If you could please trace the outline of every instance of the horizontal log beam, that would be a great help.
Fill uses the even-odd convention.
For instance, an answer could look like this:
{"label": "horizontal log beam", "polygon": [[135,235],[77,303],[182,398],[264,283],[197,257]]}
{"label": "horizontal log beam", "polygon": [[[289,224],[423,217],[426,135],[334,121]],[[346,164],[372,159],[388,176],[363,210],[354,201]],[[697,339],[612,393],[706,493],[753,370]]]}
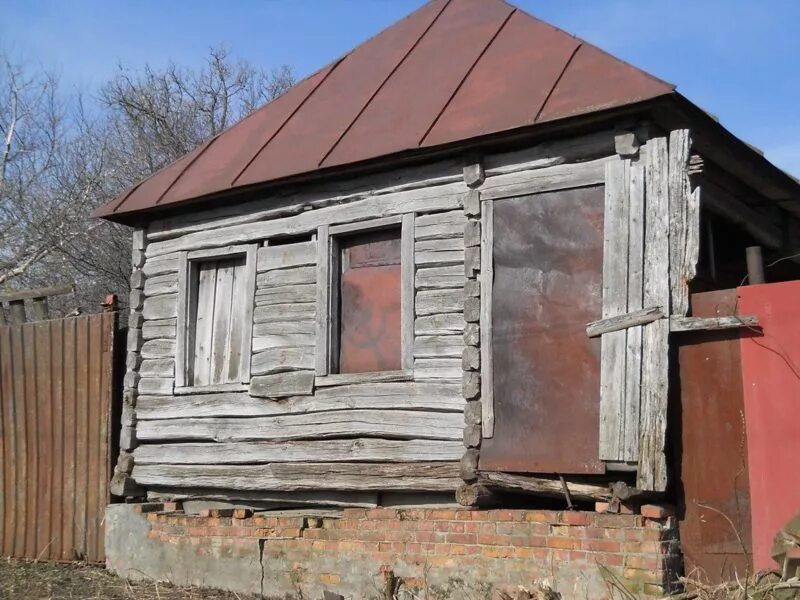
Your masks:
{"label": "horizontal log beam", "polygon": [[670,319],[670,332],[680,332],[710,330],[720,330],[742,328],[754,328],[759,326],[758,317],[753,315],[741,316],[733,315],[735,316],[715,317],[681,317],[677,316]]}
{"label": "horizontal log beam", "polygon": [[602,319],[588,323],[586,327],[586,333],[589,338],[597,337],[603,334],[621,330],[628,328],[653,322],[665,316],[661,307],[650,307],[644,309],[633,311],[625,314]]}
{"label": "horizontal log beam", "polygon": [[[491,490],[509,491],[558,498],[564,498],[564,489],[560,479],[552,479],[507,473],[493,472],[479,472],[477,484]],[[610,484],[590,483],[566,480],[566,485],[572,500],[593,501],[610,501],[613,495]]]}

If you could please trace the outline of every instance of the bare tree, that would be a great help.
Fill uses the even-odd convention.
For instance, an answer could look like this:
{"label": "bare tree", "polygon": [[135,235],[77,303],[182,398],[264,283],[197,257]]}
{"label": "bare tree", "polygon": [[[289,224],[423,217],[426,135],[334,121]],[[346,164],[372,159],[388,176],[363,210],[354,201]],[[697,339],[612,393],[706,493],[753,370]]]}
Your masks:
{"label": "bare tree", "polygon": [[205,65],[195,69],[170,64],[162,70],[146,65],[140,72],[123,67],[100,90],[97,98],[64,95],[55,76],[12,61],[7,55],[0,53],[0,218],[0,289],[41,286],[67,280],[78,283],[79,296],[68,300],[90,310],[96,307],[102,294],[127,291],[129,271],[129,229],[89,218],[94,208],[193,149],[284,91],[294,82],[288,66],[267,73],[242,60],[234,60],[224,48],[211,49]]}

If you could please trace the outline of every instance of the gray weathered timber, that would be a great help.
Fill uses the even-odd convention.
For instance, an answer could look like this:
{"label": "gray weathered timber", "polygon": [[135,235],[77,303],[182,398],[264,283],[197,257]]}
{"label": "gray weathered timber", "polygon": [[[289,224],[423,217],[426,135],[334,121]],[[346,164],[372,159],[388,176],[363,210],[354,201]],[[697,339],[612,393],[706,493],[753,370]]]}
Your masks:
{"label": "gray weathered timber", "polygon": [[450,335],[418,336],[414,341],[414,357],[421,358],[435,358],[460,357],[464,347],[462,335]]}
{"label": "gray weathered timber", "polygon": [[178,276],[174,273],[170,273],[152,277],[148,277],[144,285],[144,292],[146,297],[150,297],[165,294],[176,293],[178,290]]}
{"label": "gray weathered timber", "polygon": [[157,394],[170,395],[173,393],[174,385],[174,379],[170,377],[168,378],[162,378],[142,377],[139,381],[137,390],[142,394]]}
{"label": "gray weathered timber", "polygon": [[415,321],[415,334],[419,336],[432,335],[438,335],[459,334],[464,331],[465,323],[462,315],[458,313],[442,313],[419,317]]}
{"label": "gray weathered timber", "polygon": [[697,262],[699,258],[700,216],[699,188],[692,192],[688,169],[691,150],[691,141],[688,129],[680,129],[671,132],[669,142],[670,263],[671,315],[686,315],[689,308],[689,284],[695,277]]}
{"label": "gray weathered timber", "polygon": [[324,225],[355,222],[418,211],[454,210],[461,207],[461,197],[466,186],[462,182],[439,186],[412,190],[389,195],[306,211],[300,214],[274,220],[229,226],[215,230],[214,236],[202,231],[187,234],[178,238],[154,242],[148,245],[146,252],[148,258],[184,250],[218,247],[254,241],[278,234],[289,235],[304,233]]}
{"label": "gray weathered timber", "polygon": [[296,370],[309,370],[314,368],[314,347],[309,346],[305,347],[286,348],[276,347],[252,354],[251,369],[251,375],[265,375]]}
{"label": "gray weathered timber", "polygon": [[412,212],[402,215],[401,245],[401,369],[413,369],[414,353],[415,286],[415,216]]}
{"label": "gray weathered timber", "polygon": [[[645,213],[645,165],[641,160],[630,167],[630,177],[628,263],[628,311],[643,310]],[[620,454],[625,461],[637,462],[639,455],[640,420],[642,353],[642,326],[627,328],[626,337],[626,361],[624,413],[625,430],[622,439],[622,450]]]}
{"label": "gray weathered timber", "polygon": [[462,237],[465,220],[463,212],[459,210],[440,213],[417,215],[415,225],[415,240],[439,239],[451,237],[455,238]]}
{"label": "gray weathered timber", "polygon": [[168,319],[145,321],[142,327],[142,335],[144,340],[156,339],[160,338],[169,339],[176,337],[176,319]]}
{"label": "gray weathered timber", "polygon": [[344,440],[261,442],[154,444],[140,445],[134,452],[136,464],[249,464],[291,462],[429,462],[458,461],[463,451],[461,443],[457,441],[427,440],[391,440],[368,438],[357,438]]}
{"label": "gray weathered timber", "polygon": [[782,247],[783,239],[780,228],[777,224],[766,218],[764,214],[755,210],[709,180],[703,182],[703,206],[709,210],[721,216],[744,229],[760,242],[770,248],[776,249]]}
{"label": "gray weathered timber", "polygon": [[179,257],[178,253],[174,253],[156,258],[148,258],[141,268],[146,277],[152,277],[164,274],[177,272],[179,265]]}
{"label": "gray weathered timber", "polygon": [[415,380],[447,379],[452,380],[457,380],[461,379],[462,373],[462,360],[459,358],[416,358],[414,368],[414,376]]}
{"label": "gray weathered timber", "polygon": [[416,252],[415,261],[418,266],[425,266],[429,267],[453,265],[463,263],[464,261],[464,248],[457,250],[434,250],[420,251]]}
{"label": "gray weathered timber", "polygon": [[143,377],[163,377],[168,378],[174,376],[175,364],[175,360],[171,358],[161,358],[159,359],[150,359],[142,360],[138,372]]}
{"label": "gray weathered timber", "polygon": [[479,187],[485,181],[485,176],[482,162],[478,161],[476,162],[465,165],[463,169],[463,175],[465,183],[471,188]]}
{"label": "gray weathered timber", "polygon": [[[602,318],[607,319],[624,315],[627,311],[628,283],[628,243],[630,192],[630,160],[615,158],[605,162],[604,234],[602,292]],[[630,424],[625,423],[626,334],[625,330],[614,330],[601,336],[599,457],[603,460],[621,460],[624,450],[625,431]]]}
{"label": "gray weathered timber", "polygon": [[158,358],[171,358],[175,356],[175,352],[176,344],[174,339],[170,340],[162,339],[157,339],[155,340],[148,340],[142,344],[140,354],[143,359]]}
{"label": "gray weathered timber", "polygon": [[260,397],[274,398],[298,395],[309,395],[313,393],[314,387],[314,375],[313,371],[297,371],[261,376],[253,376],[250,381],[249,390],[250,395]]}
{"label": "gray weathered timber", "polygon": [[416,314],[420,316],[437,314],[438,313],[451,313],[463,311],[464,303],[463,292],[459,289],[454,290],[446,289],[441,290],[423,290],[416,293]]}
{"label": "gray weathered timber", "polygon": [[659,307],[648,307],[650,308],[640,309],[620,315],[602,319],[588,323],[586,327],[586,333],[588,337],[596,337],[608,333],[622,330],[649,323],[665,316],[664,311]]}
{"label": "gray weathered timber", "polygon": [[279,304],[300,303],[316,303],[316,285],[312,284],[306,284],[304,285],[291,285],[265,288],[261,288],[256,292],[255,299],[256,306],[262,306]]}
{"label": "gray weathered timber", "polygon": [[377,230],[397,225],[401,223],[402,219],[402,215],[393,215],[395,216],[367,219],[369,220],[349,223],[330,225],[329,232],[330,236],[339,236],[345,234],[357,233]]}
{"label": "gray weathered timber", "polygon": [[258,274],[257,279],[257,288],[261,289],[276,286],[292,285],[315,284],[317,279],[316,267],[311,267],[305,266],[269,271]]}
{"label": "gray weathered timber", "polygon": [[464,250],[464,242],[463,237],[450,237],[446,238],[432,239],[417,241],[414,245],[416,253],[431,251],[443,251]]}
{"label": "gray weathered timber", "polygon": [[206,487],[233,490],[301,491],[308,490],[389,490],[416,491],[454,491],[460,483],[458,476],[458,463],[428,463],[277,463],[266,465],[134,465],[133,479],[141,485],[187,487]]}
{"label": "gray weathered timber", "polygon": [[194,352],[197,320],[190,324],[191,312],[191,305],[195,302],[194,295],[194,288],[197,283],[197,274],[191,272],[187,252],[179,252],[178,257],[178,290],[176,334],[177,334],[175,360],[176,367],[175,378],[175,386],[180,388],[188,385],[190,358]]}
{"label": "gray weathered timber", "polygon": [[306,347],[310,347],[313,353],[316,340],[315,334],[312,332],[306,333],[278,334],[260,336],[254,335],[252,343],[252,349],[254,353],[269,349],[279,348]]}
{"label": "gray weathered timber", "polygon": [[[640,445],[637,488],[650,491],[664,491],[667,483],[665,452],[668,385],[669,321],[662,319],[643,326],[642,341],[642,390],[640,410]],[[653,138],[646,145],[646,206],[644,277],[643,303],[647,306],[669,306],[670,298],[669,273],[669,191],[668,170],[669,158],[666,138]]]}
{"label": "gray weathered timber", "polygon": [[229,393],[186,395],[170,398],[143,395],[138,397],[136,409],[137,418],[144,420],[201,417],[223,417],[234,416],[243,417],[306,413],[356,409],[397,410],[413,410],[455,412],[461,412],[464,406],[460,385],[447,383],[423,383],[401,382],[346,385],[317,389],[313,397],[301,396],[275,400],[253,397],[246,393]]}
{"label": "gray weathered timber", "polygon": [[604,167],[606,158],[579,163],[555,165],[551,167],[500,174],[488,177],[480,189],[481,200],[491,200],[569,188],[590,186],[604,183]]}
{"label": "gray weathered timber", "polygon": [[330,312],[332,275],[330,266],[331,242],[328,225],[323,225],[318,228],[317,251],[317,261],[314,275],[317,286],[316,311],[315,310],[316,325],[315,373],[320,376],[327,375],[329,368],[329,352],[331,340]]}
{"label": "gray weathered timber", "polygon": [[706,318],[702,317],[695,317],[673,316],[670,319],[670,332],[681,332],[707,330],[715,330],[745,328],[757,328],[759,324],[757,315],[735,315],[737,316],[713,317]]}
{"label": "gray weathered timber", "polygon": [[325,439],[361,436],[394,439],[416,439],[461,440],[462,414],[454,412],[435,412],[396,410],[343,410],[335,411],[262,417],[198,418],[182,418],[166,420],[140,420],[136,436],[141,440],[198,440],[221,441]]}
{"label": "gray weathered timber", "polygon": [[316,303],[293,304],[277,304],[262,306],[256,306],[253,313],[253,323],[258,324],[272,322],[285,322],[289,320],[305,320],[314,319],[317,313],[316,307]]}
{"label": "gray weathered timber", "polygon": [[258,250],[257,261],[257,271],[261,272],[269,270],[312,265],[316,265],[316,250],[317,244],[313,241],[282,245],[273,247],[263,247]]}
{"label": "gray weathered timber", "polygon": [[[480,472],[478,476],[478,483],[491,489],[519,491],[556,498],[564,498],[563,485],[559,479],[550,479],[505,473]],[[572,499],[584,501],[609,501],[612,497],[611,486],[571,481],[566,480],[566,486]]]}
{"label": "gray weathered timber", "polygon": [[386,371],[359,373],[332,374],[325,376],[318,376],[314,382],[317,387],[326,387],[350,385],[409,381],[413,380],[413,370],[400,370],[398,371]]}
{"label": "gray weathered timber", "polygon": [[624,158],[635,158],[639,153],[640,143],[635,132],[621,132],[616,135],[614,139],[616,153]]}
{"label": "gray weathered timber", "polygon": [[146,299],[143,304],[142,313],[145,320],[153,320],[177,318],[177,294],[167,294]]}
{"label": "gray weathered timber", "polygon": [[423,268],[418,269],[416,274],[415,285],[416,289],[421,290],[429,289],[458,288],[462,287],[464,283],[463,267],[459,265],[452,266]]}
{"label": "gray weathered timber", "polygon": [[302,334],[315,334],[315,321],[310,319],[302,320],[291,319],[284,321],[272,321],[255,324],[253,330],[253,335],[255,338],[262,337],[267,337],[273,335]]}
{"label": "gray weathered timber", "polygon": [[482,419],[481,428],[483,437],[488,438],[493,437],[494,429],[494,408],[493,395],[494,381],[492,347],[492,303],[494,272],[494,260],[493,256],[494,238],[494,229],[493,206],[492,202],[487,202],[481,216],[481,261],[483,268],[479,278],[480,284],[479,288],[480,296],[478,300],[479,314],[481,369],[480,383]]}

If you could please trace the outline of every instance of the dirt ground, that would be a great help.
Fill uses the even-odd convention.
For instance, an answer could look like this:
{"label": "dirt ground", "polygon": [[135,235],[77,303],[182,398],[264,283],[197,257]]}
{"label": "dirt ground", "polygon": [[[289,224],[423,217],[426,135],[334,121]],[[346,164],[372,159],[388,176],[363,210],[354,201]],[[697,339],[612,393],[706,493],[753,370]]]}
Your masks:
{"label": "dirt ground", "polygon": [[78,564],[62,565],[16,561],[1,559],[0,564],[0,599],[29,600],[198,600],[254,600],[254,597],[238,595],[234,593],[195,588],[181,588],[161,583],[149,582],[130,582],[107,573],[102,567]]}

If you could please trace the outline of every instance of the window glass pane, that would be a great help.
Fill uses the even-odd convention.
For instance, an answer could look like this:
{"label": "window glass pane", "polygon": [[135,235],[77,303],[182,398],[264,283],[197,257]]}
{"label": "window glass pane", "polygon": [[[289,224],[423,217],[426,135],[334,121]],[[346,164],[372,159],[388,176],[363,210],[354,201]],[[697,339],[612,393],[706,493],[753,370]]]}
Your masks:
{"label": "window glass pane", "polygon": [[189,347],[194,350],[190,357],[191,371],[189,379],[190,385],[199,386],[239,382],[243,328],[243,306],[236,300],[244,297],[244,278],[245,256],[195,263],[197,274],[193,279],[197,286],[193,295],[195,302],[192,313],[194,317],[193,330],[193,342]]}
{"label": "window glass pane", "polygon": [[395,370],[401,369],[401,319],[400,284],[401,274],[400,259],[401,253],[400,228],[345,237],[340,240],[340,319],[338,364],[340,373],[356,373]]}

